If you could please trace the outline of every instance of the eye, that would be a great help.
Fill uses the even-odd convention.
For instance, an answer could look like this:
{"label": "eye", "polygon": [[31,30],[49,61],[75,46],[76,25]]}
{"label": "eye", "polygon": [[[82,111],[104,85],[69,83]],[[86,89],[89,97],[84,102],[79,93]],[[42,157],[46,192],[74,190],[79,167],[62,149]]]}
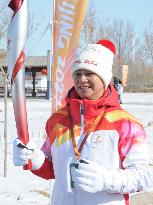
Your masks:
{"label": "eye", "polygon": [[79,78],[82,74],[80,73],[74,73],[73,76],[74,80],[75,79]]}
{"label": "eye", "polygon": [[88,77],[90,77],[94,75],[94,73],[92,72],[87,72],[85,75]]}
{"label": "eye", "polygon": [[82,76],[91,77],[96,74],[94,73],[90,71],[91,72],[87,71],[89,72],[80,73],[82,72],[76,72],[73,74],[73,78],[76,79],[80,78]]}

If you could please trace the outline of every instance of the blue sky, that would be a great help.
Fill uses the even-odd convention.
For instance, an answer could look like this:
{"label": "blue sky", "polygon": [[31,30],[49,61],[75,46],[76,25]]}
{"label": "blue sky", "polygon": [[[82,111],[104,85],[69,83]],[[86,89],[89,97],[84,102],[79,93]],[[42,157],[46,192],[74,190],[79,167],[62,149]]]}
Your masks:
{"label": "blue sky", "polygon": [[[95,0],[97,13],[101,16],[105,15],[107,17],[111,20],[114,19],[122,19],[129,22],[133,23],[135,27],[135,31],[137,36],[142,37],[143,32],[145,27],[147,27],[148,23],[151,18],[153,19],[153,0]],[[43,36],[43,34],[42,34],[50,20],[50,15],[52,3],[52,0],[43,0],[45,1],[40,0],[34,1],[36,0],[28,0],[29,5],[30,9],[30,12],[36,21],[38,21],[42,19],[42,24],[38,27],[38,31],[33,35],[32,36],[31,40],[27,42],[27,51],[29,55],[46,55],[47,51],[47,50],[51,48],[51,32],[49,28],[48,29]],[[1,3],[4,0],[0,0]]]}
{"label": "blue sky", "polygon": [[102,0],[100,1],[96,0],[96,2],[100,5],[96,7],[99,12],[100,10],[105,13],[105,15],[111,19],[115,18],[120,19],[124,19],[122,20],[127,21],[132,23],[135,25],[135,29],[137,33],[137,35],[142,35],[142,33],[144,29],[148,24],[148,22],[152,17],[153,19],[153,0]]}
{"label": "blue sky", "polygon": [[[43,0],[45,1],[40,0],[34,1],[36,0],[28,0],[30,12],[30,14],[34,19],[34,23],[40,23],[40,26],[39,24],[37,32],[34,32],[34,35],[31,36],[29,41],[27,41],[26,48],[27,54],[30,55],[47,55],[47,49],[48,51],[51,47],[51,31],[49,26],[50,18],[52,7],[52,0]],[[48,28],[46,27],[48,26]],[[47,31],[46,29],[47,28]]]}

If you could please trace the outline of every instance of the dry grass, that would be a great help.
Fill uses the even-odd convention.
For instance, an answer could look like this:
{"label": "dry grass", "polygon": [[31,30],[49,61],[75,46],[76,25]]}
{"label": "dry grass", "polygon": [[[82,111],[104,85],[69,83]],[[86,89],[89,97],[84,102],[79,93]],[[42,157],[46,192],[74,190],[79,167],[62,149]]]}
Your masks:
{"label": "dry grass", "polygon": [[141,193],[131,196],[130,201],[130,205],[153,205],[153,192],[143,192],[145,193]]}
{"label": "dry grass", "polygon": [[138,93],[142,93],[140,92],[145,93],[153,93],[153,87],[148,88],[150,87],[124,87],[124,92]]}
{"label": "dry grass", "polygon": [[48,191],[37,190],[33,190],[30,192],[35,192],[48,198],[50,198],[50,193],[46,192]]}

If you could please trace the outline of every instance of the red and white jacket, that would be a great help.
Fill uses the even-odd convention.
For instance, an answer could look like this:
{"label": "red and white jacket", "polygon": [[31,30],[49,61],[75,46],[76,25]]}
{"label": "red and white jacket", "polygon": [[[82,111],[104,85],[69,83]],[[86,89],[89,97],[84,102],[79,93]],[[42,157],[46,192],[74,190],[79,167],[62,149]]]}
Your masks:
{"label": "red and white jacket", "polygon": [[[92,100],[80,100],[74,88],[70,90],[66,99],[67,105],[52,115],[48,120],[46,124],[46,129],[47,137],[43,145],[42,149],[46,157],[45,162],[39,170],[31,171],[35,174],[46,179],[50,179],[55,178],[55,183],[52,195],[52,205],[129,205],[129,193],[145,190],[151,186],[151,174],[148,163],[148,158],[146,140],[146,135],[143,127],[141,123],[126,111],[121,108],[118,101],[118,97],[114,88],[111,84],[103,95],[103,97],[96,101]],[[73,118],[73,125],[74,135],[78,144],[79,144],[92,123],[98,115],[101,115],[100,123],[96,124],[93,130],[88,137],[83,147],[81,154],[81,158],[95,162],[103,166],[108,170],[110,177],[106,183],[108,187],[105,192],[103,191],[91,194],[91,193],[70,188],[70,176],[69,172],[71,163],[75,160],[69,125],[69,107]]]}

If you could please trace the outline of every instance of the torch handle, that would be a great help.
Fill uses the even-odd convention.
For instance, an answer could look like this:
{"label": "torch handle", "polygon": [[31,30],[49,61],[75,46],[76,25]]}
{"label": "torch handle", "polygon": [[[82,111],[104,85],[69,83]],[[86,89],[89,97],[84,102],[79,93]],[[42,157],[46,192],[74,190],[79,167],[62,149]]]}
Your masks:
{"label": "torch handle", "polygon": [[[25,69],[23,67],[18,73],[15,78],[12,84],[12,98],[14,110],[15,119],[16,123],[17,132],[19,140],[20,140],[25,148],[27,148],[26,145],[28,144],[29,140],[28,124],[27,117],[26,105],[25,92],[25,87],[24,89],[25,84],[24,81],[25,83],[24,77],[25,73]],[[26,166],[24,166],[24,170],[30,169],[32,168],[30,160]],[[23,146],[22,148],[24,148]]]}

